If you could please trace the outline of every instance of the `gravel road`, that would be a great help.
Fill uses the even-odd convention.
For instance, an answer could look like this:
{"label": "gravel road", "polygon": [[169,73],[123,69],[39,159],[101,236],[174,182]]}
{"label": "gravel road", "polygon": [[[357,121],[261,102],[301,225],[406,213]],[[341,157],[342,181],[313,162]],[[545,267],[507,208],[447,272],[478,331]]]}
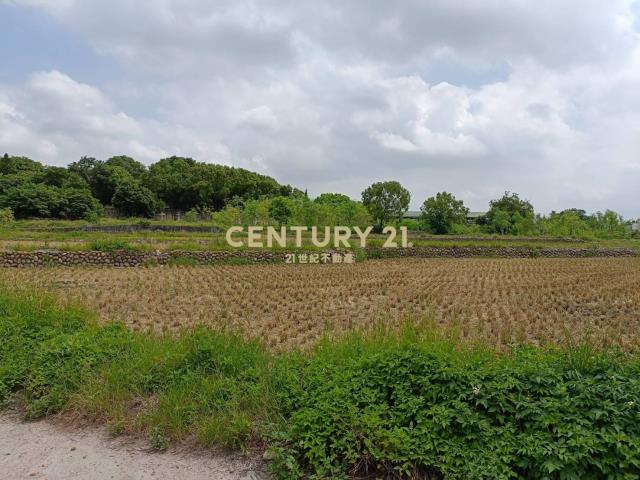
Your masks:
{"label": "gravel road", "polygon": [[38,480],[156,480],[160,479],[201,480],[263,480],[267,478],[262,465],[239,455],[226,455],[207,453],[194,454],[171,450],[165,453],[150,452],[146,442],[125,437],[114,439],[104,429],[92,428],[76,429],[44,421],[24,422],[13,412],[2,412],[0,416],[0,479],[7,480],[33,479]]}

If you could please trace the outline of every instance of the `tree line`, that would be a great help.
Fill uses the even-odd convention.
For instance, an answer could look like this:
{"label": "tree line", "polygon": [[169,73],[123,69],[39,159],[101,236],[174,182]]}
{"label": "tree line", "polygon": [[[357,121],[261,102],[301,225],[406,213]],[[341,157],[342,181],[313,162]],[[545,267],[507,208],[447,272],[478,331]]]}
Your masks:
{"label": "tree line", "polygon": [[193,159],[175,156],[162,159],[148,167],[128,156],[114,156],[104,161],[85,156],[65,167],[46,166],[29,158],[5,155],[0,160],[0,220],[11,218],[51,218],[95,220],[102,215],[104,207],[111,206],[124,216],[151,218],[166,208],[187,212],[186,220],[210,219],[217,226],[246,225],[366,226],[373,224],[378,232],[387,224],[403,224],[411,230],[420,230],[438,234],[462,234],[485,233],[518,235],[583,236],[587,235],[621,237],[628,234],[629,226],[619,214],[610,210],[589,215],[584,210],[571,209],[546,215],[536,215],[532,204],[515,193],[507,192],[501,197],[490,202],[488,212],[470,222],[468,208],[451,193],[441,192],[423,201],[419,218],[405,219],[411,199],[411,193],[397,181],[375,182],[362,192],[361,201],[355,201],[345,195],[337,193],[324,193],[312,200],[305,191],[279,183],[273,178],[240,168],[198,162]]}
{"label": "tree line", "polygon": [[411,199],[410,192],[396,181],[374,183],[362,193],[363,202],[368,206],[378,229],[391,221],[405,224],[412,230],[424,230],[436,234],[460,234],[487,233],[517,235],[542,235],[576,237],[586,236],[615,237],[625,237],[631,233],[631,222],[625,222],[622,216],[611,210],[588,215],[584,210],[572,208],[559,212],[551,212],[548,216],[536,215],[532,204],[527,200],[521,199],[517,193],[505,192],[503,196],[489,202],[489,211],[470,221],[468,208],[450,192],[440,192],[422,202],[420,217],[414,220],[403,220]]}
{"label": "tree line", "polygon": [[273,178],[239,168],[197,162],[191,158],[173,157],[163,159],[148,167],[128,156],[115,156],[103,161],[90,157],[85,157],[64,167],[47,166],[28,158],[5,155],[0,160],[0,208],[10,208],[16,218],[34,218],[92,219],[101,215],[105,206],[112,206],[122,215],[136,217],[151,217],[166,208],[185,211],[196,208],[221,209],[230,203],[238,203],[264,197],[300,195],[304,194],[288,185],[281,185]]}

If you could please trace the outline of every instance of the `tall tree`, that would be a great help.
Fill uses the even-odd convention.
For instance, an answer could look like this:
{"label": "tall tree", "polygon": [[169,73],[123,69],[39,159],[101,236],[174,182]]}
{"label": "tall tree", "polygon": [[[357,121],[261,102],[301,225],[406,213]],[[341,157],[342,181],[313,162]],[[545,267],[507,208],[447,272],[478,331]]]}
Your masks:
{"label": "tall tree", "polygon": [[490,202],[490,209],[486,216],[488,224],[492,227],[495,232],[503,234],[523,234],[532,232],[534,224],[534,208],[530,202],[520,199],[518,193],[512,193],[507,191],[501,198]]}
{"label": "tall tree", "polygon": [[277,222],[279,226],[286,225],[292,215],[292,208],[290,204],[291,200],[285,197],[276,197],[271,200],[269,206],[269,215]]}
{"label": "tall tree", "polygon": [[68,165],[68,170],[76,173],[85,180],[86,184],[92,185],[94,173],[97,167],[104,163],[92,157],[83,156],[79,160]]}
{"label": "tall tree", "polygon": [[410,202],[411,197],[409,191],[396,181],[388,181],[384,182],[376,182],[362,192],[362,202],[369,211],[376,224],[377,231],[381,231],[385,224],[391,221],[400,221],[407,210]]}
{"label": "tall tree", "polygon": [[422,218],[428,227],[433,233],[440,234],[450,233],[454,224],[464,224],[469,210],[464,205],[463,201],[456,199],[452,194],[445,192],[438,192],[435,197],[431,197],[425,200],[421,208]]}
{"label": "tall tree", "polygon": [[133,180],[120,183],[117,187],[113,197],[113,206],[122,214],[129,216],[133,216],[152,217],[158,210],[160,205],[155,195],[152,191]]}

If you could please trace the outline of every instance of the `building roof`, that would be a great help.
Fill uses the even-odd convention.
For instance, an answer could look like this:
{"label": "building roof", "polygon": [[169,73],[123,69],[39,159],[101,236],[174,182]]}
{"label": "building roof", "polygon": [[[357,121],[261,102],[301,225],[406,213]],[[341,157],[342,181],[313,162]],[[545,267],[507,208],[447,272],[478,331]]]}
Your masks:
{"label": "building roof", "polygon": [[467,218],[477,218],[485,216],[488,213],[486,212],[471,211],[467,213]]}
{"label": "building roof", "polygon": [[421,216],[421,212],[419,211],[408,211],[404,213],[404,218],[410,218],[408,219],[418,218]]}
{"label": "building roof", "polygon": [[[406,219],[415,219],[420,218],[421,214],[421,211],[410,211],[412,210],[405,212],[404,217]],[[471,211],[467,214],[467,218],[472,219],[476,219],[480,217],[485,216],[487,212],[476,212],[478,211],[472,212]]]}

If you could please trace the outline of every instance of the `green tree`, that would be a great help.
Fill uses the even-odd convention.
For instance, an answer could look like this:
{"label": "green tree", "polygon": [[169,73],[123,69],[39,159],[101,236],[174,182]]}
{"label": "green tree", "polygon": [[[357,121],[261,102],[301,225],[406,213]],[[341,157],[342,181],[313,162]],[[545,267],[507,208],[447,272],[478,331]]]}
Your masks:
{"label": "green tree", "polygon": [[198,205],[203,193],[196,192],[195,185],[202,179],[199,179],[195,159],[172,156],[168,158],[162,159],[149,167],[149,171],[144,184],[171,208],[186,211]]}
{"label": "green tree", "polygon": [[13,212],[16,218],[39,218],[58,217],[64,208],[65,201],[59,189],[42,184],[24,183],[26,184],[10,188],[0,196],[0,208],[10,208]]}
{"label": "green tree", "polygon": [[490,224],[494,230],[496,232],[504,235],[510,233],[512,225],[510,216],[507,211],[496,209],[491,218]]}
{"label": "green tree", "polygon": [[130,176],[138,181],[140,181],[147,171],[147,169],[145,165],[128,156],[120,155],[122,156],[114,156],[105,161],[104,165],[108,167],[117,167],[121,168],[127,172]]}
{"label": "green tree", "polygon": [[77,219],[88,219],[98,217],[102,212],[102,207],[96,198],[95,199],[87,189],[64,189],[62,193],[64,200],[64,205],[59,215],[65,218],[74,220]]}
{"label": "green tree", "polygon": [[140,184],[134,181],[125,181],[117,186],[112,200],[112,204],[121,214],[129,216],[139,216],[151,218],[157,212],[160,207],[160,203],[155,195],[151,190]]}
{"label": "green tree", "polygon": [[118,187],[123,184],[135,182],[135,180],[125,168],[117,165],[100,164],[95,170],[91,187],[93,195],[104,205],[110,205],[113,197]]}
{"label": "green tree", "polygon": [[293,212],[290,204],[290,200],[285,197],[276,197],[270,200],[269,207],[269,214],[278,224],[278,226],[286,225],[291,217]]}
{"label": "green tree", "polygon": [[464,205],[463,201],[456,199],[452,194],[445,192],[438,192],[435,197],[431,197],[425,200],[421,208],[422,218],[426,225],[433,233],[440,234],[450,233],[454,224],[464,224],[469,210]]}
{"label": "green tree", "polygon": [[48,166],[44,170],[38,177],[38,181],[47,185],[62,188],[89,189],[89,185],[78,173],[62,167]]}
{"label": "green tree", "polygon": [[326,205],[336,208],[340,207],[346,204],[352,203],[354,201],[346,195],[338,193],[323,193],[316,197],[314,201],[319,204]]}
{"label": "green tree", "polygon": [[5,155],[0,160],[0,174],[4,175],[15,174],[23,172],[28,172],[32,174],[42,173],[44,169],[44,166],[38,162],[26,157],[12,156]]}
{"label": "green tree", "polygon": [[216,226],[222,228],[228,228],[232,226],[240,225],[242,222],[242,211],[240,208],[229,205],[221,210],[212,214],[212,223]]}
{"label": "green tree", "polygon": [[79,175],[88,185],[92,185],[95,172],[97,167],[104,163],[92,157],[83,156],[79,160],[68,165],[68,170]]}
{"label": "green tree", "polygon": [[606,210],[604,213],[598,212],[590,217],[588,221],[595,235],[606,238],[607,237],[612,238],[623,237],[628,233],[622,216],[611,210]]}
{"label": "green tree", "polygon": [[314,200],[314,203],[322,207],[324,211],[321,216],[327,219],[325,225],[333,226],[337,225],[366,227],[371,224],[371,216],[367,208],[360,202],[356,202],[346,195],[338,193],[323,193]]}
{"label": "green tree", "polygon": [[501,198],[490,202],[490,209],[486,216],[488,225],[493,231],[503,234],[526,234],[532,232],[534,224],[534,209],[531,203],[525,200],[520,199],[517,193],[506,192]]}
{"label": "green tree", "polygon": [[584,236],[590,229],[589,225],[587,222],[588,217],[583,210],[569,209],[558,213],[554,211],[548,216],[542,216],[538,218],[537,223],[540,232],[545,235],[568,237],[577,237]]}
{"label": "green tree", "polygon": [[376,223],[377,231],[381,231],[385,224],[391,221],[400,222],[409,205],[411,197],[409,191],[396,181],[387,181],[374,183],[362,192],[362,202],[369,211],[372,217]]}

